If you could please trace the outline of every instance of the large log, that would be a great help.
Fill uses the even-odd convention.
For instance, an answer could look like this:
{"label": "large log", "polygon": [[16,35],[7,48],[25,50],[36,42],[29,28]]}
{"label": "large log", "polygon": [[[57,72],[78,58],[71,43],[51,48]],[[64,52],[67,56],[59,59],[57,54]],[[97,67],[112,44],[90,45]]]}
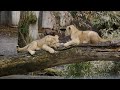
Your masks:
{"label": "large log", "polygon": [[114,51],[113,47],[116,48],[120,47],[119,43],[118,42],[114,44],[115,43],[108,42],[106,45],[106,43],[95,45],[81,44],[80,46],[74,46],[66,48],[63,47],[56,49],[60,52],[53,54],[51,54],[45,51],[41,50],[42,51],[37,51],[35,55],[33,56],[30,55],[26,52],[18,53],[18,55],[14,56],[0,56],[0,76],[3,76],[17,74],[24,74],[28,72],[31,72],[44,69],[47,68],[59,65],[75,63],[77,63],[85,61],[95,61],[99,60],[110,61],[119,61],[120,59],[120,52],[116,51]]}

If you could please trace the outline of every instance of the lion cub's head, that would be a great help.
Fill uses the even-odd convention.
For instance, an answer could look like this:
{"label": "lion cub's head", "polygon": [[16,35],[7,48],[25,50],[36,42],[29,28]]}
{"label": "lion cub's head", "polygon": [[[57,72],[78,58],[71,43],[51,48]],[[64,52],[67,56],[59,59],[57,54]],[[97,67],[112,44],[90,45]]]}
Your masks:
{"label": "lion cub's head", "polygon": [[67,36],[72,35],[70,34],[76,30],[76,27],[73,25],[70,25],[66,27],[65,36]]}
{"label": "lion cub's head", "polygon": [[55,35],[53,39],[53,43],[59,43],[59,36],[57,35]]}
{"label": "lion cub's head", "polygon": [[59,42],[59,36],[57,35],[53,36],[49,35],[50,36],[46,38],[46,42],[49,46],[54,47],[56,47]]}

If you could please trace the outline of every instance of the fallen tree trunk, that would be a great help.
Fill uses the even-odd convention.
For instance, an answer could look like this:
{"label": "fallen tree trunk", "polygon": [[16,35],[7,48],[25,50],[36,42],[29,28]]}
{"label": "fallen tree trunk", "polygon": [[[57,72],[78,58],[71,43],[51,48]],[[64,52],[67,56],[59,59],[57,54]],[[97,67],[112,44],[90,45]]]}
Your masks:
{"label": "fallen tree trunk", "polygon": [[106,43],[96,45],[92,45],[86,44],[74,47],[73,46],[71,47],[65,48],[63,47],[56,49],[60,52],[53,54],[51,54],[45,51],[41,50],[42,51],[37,51],[35,55],[33,56],[32,56],[27,53],[18,53],[18,55],[14,56],[0,56],[0,76],[3,76],[15,74],[24,74],[28,72],[31,72],[44,69],[47,68],[59,65],[75,63],[77,63],[85,61],[98,61],[96,60],[103,61],[101,60],[108,61],[119,61],[120,59],[120,52],[114,50],[113,47],[116,48],[120,47],[119,42],[115,43],[108,42]]}

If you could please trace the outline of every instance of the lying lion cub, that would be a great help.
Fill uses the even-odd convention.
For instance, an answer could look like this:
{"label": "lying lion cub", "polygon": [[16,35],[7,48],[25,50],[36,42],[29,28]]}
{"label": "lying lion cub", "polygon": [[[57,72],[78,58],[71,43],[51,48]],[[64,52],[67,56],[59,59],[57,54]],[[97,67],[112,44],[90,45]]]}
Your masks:
{"label": "lying lion cub", "polygon": [[59,40],[59,36],[57,35],[54,36],[48,35],[42,38],[43,39],[33,41],[29,44],[22,48],[21,48],[17,46],[17,51],[28,51],[31,55],[35,54],[35,50],[39,50],[42,49],[47,51],[51,53],[55,53],[58,51],[55,51],[52,47],[56,48],[60,46]]}
{"label": "lying lion cub", "polygon": [[77,29],[74,25],[71,25],[66,27],[65,35],[68,36],[70,35],[71,39],[72,40],[67,42],[63,45],[66,47],[70,45],[79,45],[81,43],[86,43],[95,44],[99,42],[103,42],[106,40],[104,40],[98,35],[99,34],[93,31],[81,31]]}

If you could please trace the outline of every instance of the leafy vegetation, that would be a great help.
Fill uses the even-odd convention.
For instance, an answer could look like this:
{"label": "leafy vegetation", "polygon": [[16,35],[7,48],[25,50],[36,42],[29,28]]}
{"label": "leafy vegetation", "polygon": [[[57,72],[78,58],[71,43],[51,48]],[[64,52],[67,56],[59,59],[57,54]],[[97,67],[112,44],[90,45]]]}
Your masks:
{"label": "leafy vegetation", "polygon": [[[75,18],[73,23],[79,28],[80,30],[82,27],[82,30],[89,29],[93,29],[94,26],[95,28],[98,33],[100,32],[102,37],[109,40],[118,39],[120,39],[120,28],[119,30],[120,24],[120,12],[118,11],[70,11],[71,15]],[[92,62],[88,61],[90,62],[85,62],[74,64],[72,64],[66,65],[66,71],[65,69],[66,75],[66,76],[71,77],[83,77],[90,76],[88,77],[97,76],[104,76],[115,75],[119,75],[120,70],[119,66],[120,68],[120,62],[104,61],[90,61]],[[78,23],[74,23],[75,21]]]}
{"label": "leafy vegetation", "polygon": [[89,62],[82,62],[80,63],[70,64],[66,66],[66,75],[69,77],[79,77],[80,76],[81,77],[88,76],[92,75],[91,70],[91,68],[89,68],[94,66]]}

